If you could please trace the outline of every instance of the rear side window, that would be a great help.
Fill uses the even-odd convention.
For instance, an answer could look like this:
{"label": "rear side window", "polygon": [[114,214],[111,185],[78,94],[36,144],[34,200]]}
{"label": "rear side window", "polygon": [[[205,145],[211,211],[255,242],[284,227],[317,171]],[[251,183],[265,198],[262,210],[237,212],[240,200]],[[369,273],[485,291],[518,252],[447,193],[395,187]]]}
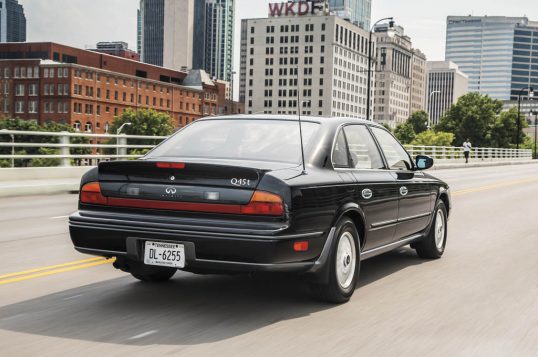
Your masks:
{"label": "rear side window", "polygon": [[366,126],[362,125],[348,125],[344,129],[351,158],[352,167],[359,169],[380,169],[384,168],[383,161],[375,142]]}
{"label": "rear side window", "polygon": [[347,149],[346,139],[343,130],[340,130],[335,143],[332,154],[332,160],[334,168],[349,168],[349,159]]}
{"label": "rear side window", "polygon": [[383,129],[372,127],[372,130],[380,145],[383,151],[388,163],[390,169],[401,170],[411,170],[413,166],[412,166],[410,158],[407,152],[403,147],[390,133]]}
{"label": "rear side window", "polygon": [[[299,125],[297,121],[273,120],[221,119],[217,120],[206,120],[196,121],[167,140],[150,152],[147,157],[152,158],[170,157],[177,158],[201,158],[239,160],[266,161],[293,163],[299,163],[301,159],[301,152],[299,130]],[[303,141],[305,150],[320,127],[319,123],[307,122],[302,122]]]}

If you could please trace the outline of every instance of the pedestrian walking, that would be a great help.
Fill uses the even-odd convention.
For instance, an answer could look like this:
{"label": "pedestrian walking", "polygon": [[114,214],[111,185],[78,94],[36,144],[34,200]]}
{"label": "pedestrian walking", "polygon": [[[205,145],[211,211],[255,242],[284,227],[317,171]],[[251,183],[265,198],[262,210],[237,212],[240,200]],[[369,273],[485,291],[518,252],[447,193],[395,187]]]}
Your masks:
{"label": "pedestrian walking", "polygon": [[468,163],[471,149],[472,149],[472,145],[469,138],[467,138],[467,140],[463,143],[464,155],[466,162],[467,163]]}

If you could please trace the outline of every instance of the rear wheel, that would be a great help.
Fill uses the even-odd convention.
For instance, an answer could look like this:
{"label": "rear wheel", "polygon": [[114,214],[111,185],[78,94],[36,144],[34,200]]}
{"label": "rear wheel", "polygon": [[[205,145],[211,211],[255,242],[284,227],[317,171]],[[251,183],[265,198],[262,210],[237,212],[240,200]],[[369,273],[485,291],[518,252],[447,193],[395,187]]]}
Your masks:
{"label": "rear wheel", "polygon": [[129,271],[133,277],[139,280],[146,282],[161,282],[169,280],[172,276],[176,273],[177,269],[173,268],[146,265],[142,263],[129,263]]}
{"label": "rear wheel", "polygon": [[427,235],[419,242],[414,245],[417,253],[421,258],[430,259],[439,259],[443,254],[445,249],[447,236],[447,213],[445,204],[441,201],[436,204],[436,209],[434,215],[434,220]]}
{"label": "rear wheel", "polygon": [[359,236],[353,221],[348,218],[344,218],[338,222],[335,233],[335,238],[331,252],[331,258],[328,262],[329,276],[329,280],[327,284],[316,284],[312,285],[312,289],[317,296],[322,300],[334,303],[342,303],[348,301],[354,292],[359,272],[360,264],[360,257]]}

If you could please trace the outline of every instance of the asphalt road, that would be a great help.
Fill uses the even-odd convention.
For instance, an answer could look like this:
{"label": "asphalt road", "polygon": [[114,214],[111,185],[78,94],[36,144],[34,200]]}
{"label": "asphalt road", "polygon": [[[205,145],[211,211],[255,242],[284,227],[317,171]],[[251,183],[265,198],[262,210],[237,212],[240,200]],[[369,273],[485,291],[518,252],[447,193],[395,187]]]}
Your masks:
{"label": "asphalt road", "polygon": [[453,192],[454,209],[450,220],[447,250],[441,261],[420,260],[411,249],[406,248],[363,262],[359,285],[350,303],[338,306],[320,303],[311,297],[305,284],[295,277],[200,276],[179,272],[170,282],[158,285],[140,283],[123,273],[114,270],[110,264],[74,252],[69,241],[66,216],[76,209],[76,195],[65,195],[0,199],[0,356],[116,355],[261,356],[275,355],[390,356],[538,356],[538,164],[506,167],[474,168],[438,171],[433,174],[449,182]]}

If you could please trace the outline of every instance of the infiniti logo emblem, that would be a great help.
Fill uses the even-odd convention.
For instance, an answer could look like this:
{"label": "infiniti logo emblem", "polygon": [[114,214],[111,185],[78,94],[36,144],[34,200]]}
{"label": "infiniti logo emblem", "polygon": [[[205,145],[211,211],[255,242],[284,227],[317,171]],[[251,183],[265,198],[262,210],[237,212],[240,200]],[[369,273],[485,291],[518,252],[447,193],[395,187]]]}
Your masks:
{"label": "infiniti logo emblem", "polygon": [[169,187],[165,189],[165,192],[168,194],[174,194],[178,191],[175,190],[177,189],[173,187]]}

